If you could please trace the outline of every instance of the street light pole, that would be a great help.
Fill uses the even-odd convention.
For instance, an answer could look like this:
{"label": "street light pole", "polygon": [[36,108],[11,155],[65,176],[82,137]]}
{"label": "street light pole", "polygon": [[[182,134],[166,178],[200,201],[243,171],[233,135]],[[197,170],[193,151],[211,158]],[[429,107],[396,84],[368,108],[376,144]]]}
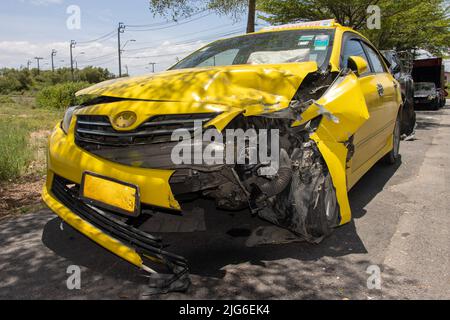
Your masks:
{"label": "street light pole", "polygon": [[40,60],[44,60],[43,59],[42,57],[37,57],[33,58],[36,59],[37,63],[37,69],[39,75],[40,72]]}
{"label": "street light pole", "polygon": [[125,25],[123,23],[119,23],[118,30],[118,53],[119,71],[119,77],[122,77],[122,68],[121,55],[122,51],[121,44],[121,33],[124,33],[125,29]]}
{"label": "street light pole", "polygon": [[54,58],[56,55],[57,52],[54,48],[51,53],[51,60],[52,72],[56,71],[55,70],[54,65]]}
{"label": "street light pole", "polygon": [[156,63],[152,62],[150,63],[149,63],[152,67],[152,73],[155,73],[155,67]]}
{"label": "street light pole", "polygon": [[76,42],[73,40],[71,40],[70,45],[70,57],[71,73],[72,81],[74,81],[74,70],[73,53],[73,48],[75,48]]}

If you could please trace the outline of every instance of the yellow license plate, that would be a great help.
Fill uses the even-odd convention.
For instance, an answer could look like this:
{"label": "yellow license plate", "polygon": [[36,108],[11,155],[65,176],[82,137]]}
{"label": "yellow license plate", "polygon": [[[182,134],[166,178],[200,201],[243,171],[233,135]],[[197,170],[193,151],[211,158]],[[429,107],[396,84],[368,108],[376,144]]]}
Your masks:
{"label": "yellow license plate", "polygon": [[99,176],[91,173],[85,173],[83,176],[81,191],[81,198],[89,203],[105,209],[128,215],[135,216],[139,215],[140,208],[138,187],[133,185],[122,182],[106,177]]}

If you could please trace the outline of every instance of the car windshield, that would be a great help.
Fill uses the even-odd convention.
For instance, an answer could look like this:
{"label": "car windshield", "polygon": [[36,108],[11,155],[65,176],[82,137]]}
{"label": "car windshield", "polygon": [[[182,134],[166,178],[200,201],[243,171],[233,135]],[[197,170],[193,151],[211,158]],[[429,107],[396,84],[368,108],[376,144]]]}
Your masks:
{"label": "car windshield", "polygon": [[333,43],[334,34],[334,30],[326,29],[312,29],[310,30],[291,30],[262,33],[258,33],[221,40],[212,43],[195,52],[172,67],[171,69],[177,69],[201,67],[237,65],[252,64],[250,65],[289,63],[313,61],[317,62],[319,67],[324,65],[328,66],[328,62]]}
{"label": "car windshield", "polygon": [[435,90],[435,84],[433,83],[415,83],[415,90],[420,91],[431,91]]}

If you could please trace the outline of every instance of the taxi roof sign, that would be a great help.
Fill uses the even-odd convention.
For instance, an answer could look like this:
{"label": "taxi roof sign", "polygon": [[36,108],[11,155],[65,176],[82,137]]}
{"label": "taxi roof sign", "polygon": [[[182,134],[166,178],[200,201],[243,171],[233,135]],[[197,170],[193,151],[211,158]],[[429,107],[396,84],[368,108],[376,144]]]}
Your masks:
{"label": "taxi roof sign", "polygon": [[260,30],[261,31],[271,31],[278,30],[291,29],[305,27],[331,27],[336,25],[335,19],[328,19],[326,20],[312,21],[295,23],[266,27]]}

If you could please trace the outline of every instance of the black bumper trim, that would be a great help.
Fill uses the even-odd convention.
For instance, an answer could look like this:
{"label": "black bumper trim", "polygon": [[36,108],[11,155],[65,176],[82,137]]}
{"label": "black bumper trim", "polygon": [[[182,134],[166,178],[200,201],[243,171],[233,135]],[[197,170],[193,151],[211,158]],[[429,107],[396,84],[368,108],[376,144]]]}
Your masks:
{"label": "black bumper trim", "polygon": [[156,237],[130,226],[123,222],[108,216],[100,209],[90,207],[77,197],[79,196],[67,187],[71,182],[59,176],[54,175],[51,191],[58,201],[59,201],[73,212],[105,233],[127,245],[129,245],[141,255],[147,255],[155,257],[159,259],[165,264],[173,270],[173,266],[181,267],[180,271],[184,273],[188,272],[187,260],[180,256],[163,250],[164,246],[160,237]]}

